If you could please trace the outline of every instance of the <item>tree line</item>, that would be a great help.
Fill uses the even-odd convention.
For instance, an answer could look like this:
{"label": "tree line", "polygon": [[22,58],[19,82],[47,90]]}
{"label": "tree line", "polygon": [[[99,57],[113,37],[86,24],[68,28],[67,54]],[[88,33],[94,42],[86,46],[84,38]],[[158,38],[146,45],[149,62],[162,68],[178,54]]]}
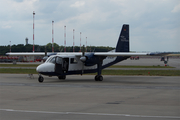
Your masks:
{"label": "tree line", "polygon": [[[23,45],[25,44],[20,44],[16,45],[12,45],[11,48],[11,52],[32,52],[33,48],[33,45],[31,44]],[[87,52],[105,52],[110,51],[116,48],[111,47],[97,46],[87,46]],[[48,52],[52,52],[52,43],[48,43],[47,45],[34,45],[34,48],[35,52],[45,52],[45,48],[47,51]],[[0,46],[0,55],[3,56],[8,52],[10,52],[10,45],[6,46]],[[60,46],[56,43],[54,43],[54,52],[64,52],[64,46]],[[73,46],[66,46],[66,52],[73,52]],[[80,47],[79,46],[75,46],[74,48],[75,52],[79,52],[80,51]],[[81,47],[81,52],[83,48],[84,47]]]}

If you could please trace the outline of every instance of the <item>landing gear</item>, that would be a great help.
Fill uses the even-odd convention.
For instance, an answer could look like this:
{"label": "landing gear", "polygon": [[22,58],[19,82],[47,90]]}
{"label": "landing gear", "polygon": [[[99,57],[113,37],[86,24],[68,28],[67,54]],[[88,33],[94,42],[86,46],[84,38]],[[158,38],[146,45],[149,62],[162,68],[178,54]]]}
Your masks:
{"label": "landing gear", "polygon": [[96,75],[95,77],[95,81],[103,81],[103,77],[100,75]]}
{"label": "landing gear", "polygon": [[59,79],[64,79],[65,80],[66,79],[66,75],[61,75],[63,76],[58,76]]}
{"label": "landing gear", "polygon": [[40,74],[38,80],[41,84],[43,82],[44,80],[44,79]]}
{"label": "landing gear", "polygon": [[95,76],[95,81],[103,81],[103,78],[101,74],[102,70],[102,60],[101,62],[97,64],[98,70],[98,75]]}

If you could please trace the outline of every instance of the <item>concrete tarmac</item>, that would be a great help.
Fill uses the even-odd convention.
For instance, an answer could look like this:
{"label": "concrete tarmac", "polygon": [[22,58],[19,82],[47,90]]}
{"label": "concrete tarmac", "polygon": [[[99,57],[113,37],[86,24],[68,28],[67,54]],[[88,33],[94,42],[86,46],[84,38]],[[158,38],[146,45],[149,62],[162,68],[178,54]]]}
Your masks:
{"label": "concrete tarmac", "polygon": [[44,77],[45,81],[42,83],[38,83],[38,75],[34,75],[34,79],[30,79],[27,75],[23,74],[0,74],[0,120],[57,120],[61,119],[65,120],[93,120],[110,120],[124,119],[131,120],[165,120],[180,119],[180,77],[154,76],[110,76],[108,75],[104,76],[104,81],[100,82],[94,81],[94,75],[82,75],[84,76],[77,75],[67,76],[67,79],[64,81],[60,80],[56,77]]}

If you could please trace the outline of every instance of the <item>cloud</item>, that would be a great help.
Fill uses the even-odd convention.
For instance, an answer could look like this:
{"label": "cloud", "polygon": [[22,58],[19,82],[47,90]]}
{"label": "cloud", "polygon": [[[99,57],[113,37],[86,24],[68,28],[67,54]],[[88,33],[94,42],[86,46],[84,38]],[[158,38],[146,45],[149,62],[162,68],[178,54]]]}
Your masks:
{"label": "cloud", "polygon": [[[33,11],[35,11],[35,44],[45,44],[51,42],[51,38],[52,20],[54,20],[55,35],[54,37],[55,41],[60,45],[64,45],[64,25],[68,26],[67,27],[67,46],[72,44],[72,29],[75,29],[76,45],[79,45],[79,33],[82,32],[82,41],[85,41],[85,37],[88,37],[88,44],[93,45],[101,46],[101,45],[114,47],[117,41],[120,31],[122,24],[130,24],[130,42],[132,50],[139,50],[144,49],[153,50],[157,49],[158,50],[167,49],[167,47],[161,44],[169,44],[168,49],[180,49],[173,47],[174,42],[177,45],[180,35],[179,37],[180,22],[179,24],[180,15],[176,15],[179,13],[179,2],[177,5],[177,1],[165,0],[144,0],[146,1],[138,0],[134,1],[134,0],[129,1],[127,0],[50,0],[3,0],[0,5],[0,36],[1,44],[9,44],[5,42],[13,39],[12,43],[17,44],[24,43],[25,37],[28,37],[31,44],[32,36],[32,29]],[[153,43],[157,44],[155,49]]]}
{"label": "cloud", "polygon": [[180,2],[179,4],[175,6],[171,12],[175,13],[180,12]]}
{"label": "cloud", "polygon": [[8,29],[12,27],[13,26],[7,25],[2,26],[3,29]]}
{"label": "cloud", "polygon": [[70,5],[70,7],[77,7],[77,8],[85,5],[85,2],[83,1],[76,1],[75,3]]}
{"label": "cloud", "polygon": [[21,1],[17,0],[19,1],[9,0],[4,0],[0,5],[0,11],[1,17],[1,21],[16,20],[14,21],[18,20],[22,20],[22,19],[24,20],[29,18],[28,15],[30,12],[32,15],[33,10],[34,12],[35,6],[34,4],[39,0],[25,0]]}

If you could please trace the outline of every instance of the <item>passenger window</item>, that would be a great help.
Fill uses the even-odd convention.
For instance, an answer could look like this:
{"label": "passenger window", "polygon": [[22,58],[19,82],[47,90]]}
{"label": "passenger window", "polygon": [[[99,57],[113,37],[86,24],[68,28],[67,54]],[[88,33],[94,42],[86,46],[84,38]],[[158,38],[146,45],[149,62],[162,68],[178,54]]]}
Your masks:
{"label": "passenger window", "polygon": [[77,60],[73,58],[72,57],[70,63],[73,64],[77,64]]}

